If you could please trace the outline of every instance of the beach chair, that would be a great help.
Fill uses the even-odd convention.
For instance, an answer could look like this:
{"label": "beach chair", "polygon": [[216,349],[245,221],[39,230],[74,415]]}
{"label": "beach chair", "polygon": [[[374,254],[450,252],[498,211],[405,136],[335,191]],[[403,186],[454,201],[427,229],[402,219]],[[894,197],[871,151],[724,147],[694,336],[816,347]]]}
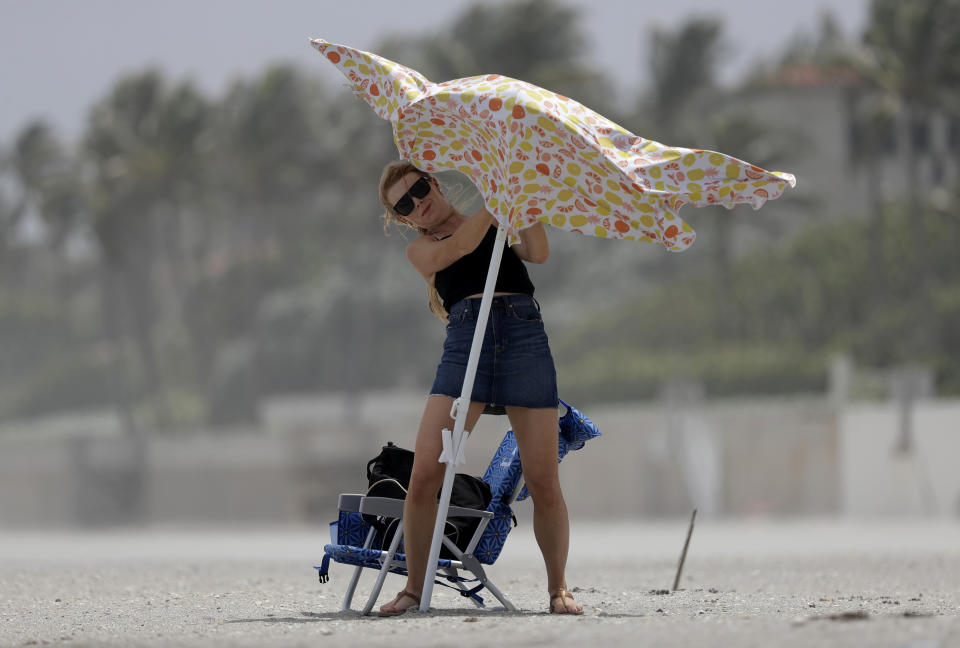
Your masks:
{"label": "beach chair", "polygon": [[[442,542],[453,558],[438,558],[435,583],[455,589],[478,607],[484,607],[484,601],[479,593],[485,588],[509,611],[517,611],[515,607],[486,574],[483,565],[492,565],[500,555],[509,532],[517,522],[511,505],[530,496],[522,480],[522,468],[514,433],[510,429],[505,435],[482,478],[491,488],[491,501],[485,510],[470,509],[454,506],[447,507],[446,517],[477,517],[480,523],[463,551],[446,536]],[[330,560],[355,567],[344,597],[342,610],[349,610],[361,574],[364,568],[378,570],[378,576],[362,612],[365,616],[370,613],[378,598],[387,575],[391,573],[406,576],[406,563],[402,548],[403,499],[369,497],[363,494],[340,494],[338,519],[330,525],[332,543],[325,546],[321,565],[316,566],[321,584],[328,581]],[[586,441],[600,435],[596,425],[578,410],[560,401],[567,411],[558,420],[559,448],[558,461],[562,461],[566,453],[583,447]],[[364,515],[398,521],[387,549],[376,548],[383,539],[383,532],[365,520]]]}

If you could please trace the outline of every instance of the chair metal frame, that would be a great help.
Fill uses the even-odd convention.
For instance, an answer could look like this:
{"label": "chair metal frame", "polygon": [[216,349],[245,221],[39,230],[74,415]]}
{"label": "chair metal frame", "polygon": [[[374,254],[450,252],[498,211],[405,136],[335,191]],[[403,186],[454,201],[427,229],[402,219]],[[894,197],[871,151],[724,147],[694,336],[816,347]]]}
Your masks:
{"label": "chair metal frame", "polygon": [[[463,596],[470,599],[478,607],[484,607],[483,601],[466,587],[459,572],[468,572],[501,603],[507,611],[517,611],[516,607],[488,577],[480,561],[473,554],[494,513],[490,511],[448,505],[446,517],[478,517],[480,521],[465,550],[461,550],[445,535],[442,542],[453,555],[454,559],[440,559],[436,569],[443,574],[437,576],[453,583]],[[341,494],[339,498],[339,508],[341,512],[356,513],[399,520],[398,528],[387,550],[380,550],[377,560],[380,564],[376,581],[362,611],[363,615],[369,615],[382,590],[387,574],[391,572],[406,574],[406,562],[397,551],[403,536],[403,500],[379,497],[368,497],[362,494]],[[349,611],[363,569],[372,565],[356,565],[347,588],[342,606],[343,611]],[[369,550],[376,536],[376,528],[370,527],[362,548]],[[514,498],[522,486],[522,479],[514,493]]]}

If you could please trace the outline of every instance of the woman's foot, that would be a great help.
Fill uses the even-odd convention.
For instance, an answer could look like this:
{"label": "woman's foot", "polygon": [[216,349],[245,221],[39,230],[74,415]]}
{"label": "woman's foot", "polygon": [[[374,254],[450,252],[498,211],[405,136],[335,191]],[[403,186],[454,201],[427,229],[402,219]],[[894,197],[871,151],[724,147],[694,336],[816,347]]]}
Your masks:
{"label": "woman's foot", "polygon": [[583,613],[582,606],[576,602],[571,593],[562,587],[550,594],[550,598],[549,605],[551,614],[573,614],[577,615]]}
{"label": "woman's foot", "polygon": [[401,590],[393,600],[380,608],[379,616],[396,616],[402,614],[412,607],[420,606],[421,597],[407,590]]}

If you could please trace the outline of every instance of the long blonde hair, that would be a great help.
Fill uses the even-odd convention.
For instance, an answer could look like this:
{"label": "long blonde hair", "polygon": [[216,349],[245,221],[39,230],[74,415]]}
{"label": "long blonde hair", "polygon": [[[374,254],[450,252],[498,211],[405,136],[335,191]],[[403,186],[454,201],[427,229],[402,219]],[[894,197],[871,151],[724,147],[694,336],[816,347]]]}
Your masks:
{"label": "long blonde hair", "polygon": [[[379,199],[385,209],[384,218],[384,231],[387,232],[391,223],[397,223],[412,229],[422,235],[427,234],[426,230],[408,221],[394,212],[392,203],[388,201],[386,194],[387,190],[409,173],[413,172],[422,177],[430,178],[431,176],[417,168],[407,160],[392,161],[385,166],[381,175],[379,186]],[[439,295],[432,283],[427,283],[428,304],[431,312],[444,322],[448,322],[448,314],[443,305]]]}

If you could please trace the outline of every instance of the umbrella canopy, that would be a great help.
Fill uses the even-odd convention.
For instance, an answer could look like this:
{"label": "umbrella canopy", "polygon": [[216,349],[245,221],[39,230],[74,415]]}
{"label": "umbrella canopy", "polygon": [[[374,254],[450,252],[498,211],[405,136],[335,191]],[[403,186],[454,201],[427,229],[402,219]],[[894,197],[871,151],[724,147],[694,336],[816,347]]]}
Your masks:
{"label": "umbrella canopy", "polygon": [[725,154],[705,150],[670,147],[633,134],[576,101],[531,84],[495,74],[433,83],[416,71],[371,53],[317,39],[311,41],[350,81],[355,91],[384,119],[391,122],[399,154],[427,173],[453,168],[469,176],[482,195],[488,210],[513,232],[538,222],[587,235],[658,243],[672,251],[683,251],[695,240],[695,231],[676,214],[684,204],[696,206],[750,204],[756,209],[796,184],[791,174],[768,171]]}

